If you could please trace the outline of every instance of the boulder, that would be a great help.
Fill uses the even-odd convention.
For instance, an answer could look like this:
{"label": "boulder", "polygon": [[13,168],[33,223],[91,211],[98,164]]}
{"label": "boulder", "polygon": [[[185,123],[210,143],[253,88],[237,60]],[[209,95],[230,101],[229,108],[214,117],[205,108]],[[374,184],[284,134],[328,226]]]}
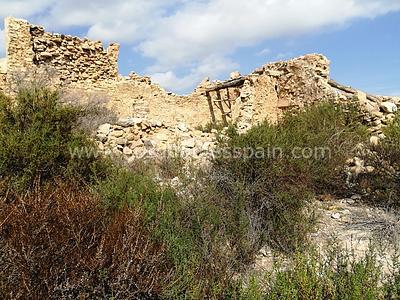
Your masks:
{"label": "boulder", "polygon": [[124,147],[123,150],[123,154],[129,156],[130,156],[134,153],[133,152],[129,147]]}
{"label": "boulder", "polygon": [[182,146],[186,148],[192,149],[195,148],[196,144],[196,140],[193,138],[191,139],[189,139],[182,141]]}
{"label": "boulder", "polygon": [[180,123],[177,125],[177,129],[183,132],[188,132],[189,130],[186,124],[182,123]]}
{"label": "boulder", "polygon": [[111,134],[113,137],[118,138],[122,137],[124,134],[123,130],[114,130]]}
{"label": "boulder", "polygon": [[98,134],[107,135],[109,134],[111,129],[111,125],[109,124],[102,124],[104,125],[100,125],[97,131]]}
{"label": "boulder", "polygon": [[398,109],[396,104],[395,104],[391,102],[385,102],[381,103],[381,106],[380,106],[383,111],[387,113],[393,113],[397,112]]}

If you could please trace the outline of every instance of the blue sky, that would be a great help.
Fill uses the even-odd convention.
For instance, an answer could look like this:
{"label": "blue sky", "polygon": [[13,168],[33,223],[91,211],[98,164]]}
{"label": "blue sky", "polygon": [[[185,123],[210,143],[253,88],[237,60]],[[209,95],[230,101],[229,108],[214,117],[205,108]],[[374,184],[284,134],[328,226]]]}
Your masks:
{"label": "blue sky", "polygon": [[[31,22],[44,25],[48,30],[98,39],[108,42],[115,41],[122,44],[119,63],[121,74],[127,74],[131,71],[150,76],[168,90],[188,94],[206,75],[212,79],[228,78],[231,71],[237,70],[245,74],[266,63],[290,58],[310,53],[322,53],[331,60],[331,77],[340,82],[375,94],[400,95],[400,0],[190,0],[99,0],[95,1],[59,0],[0,0],[0,19],[10,15],[27,19]],[[0,55],[4,55],[4,42],[0,37]]]}

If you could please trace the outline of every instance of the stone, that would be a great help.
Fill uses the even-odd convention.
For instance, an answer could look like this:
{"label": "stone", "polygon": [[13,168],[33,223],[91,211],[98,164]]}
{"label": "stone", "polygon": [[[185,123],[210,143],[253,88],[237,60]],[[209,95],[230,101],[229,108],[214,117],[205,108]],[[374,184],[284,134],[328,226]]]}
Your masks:
{"label": "stone", "polygon": [[396,104],[395,104],[391,102],[385,102],[381,103],[381,106],[380,106],[383,111],[387,113],[393,113],[397,112],[398,109]]}
{"label": "stone", "polygon": [[134,153],[133,152],[129,147],[124,147],[123,150],[123,154],[126,155],[130,156]]}
{"label": "stone", "polygon": [[160,141],[163,142],[167,142],[169,139],[168,135],[164,133],[159,133],[155,135],[155,138]]}
{"label": "stone", "polygon": [[103,143],[105,143],[107,140],[107,135],[103,134],[97,134],[96,136],[97,140],[98,140]]}
{"label": "stone", "polygon": [[125,138],[121,137],[117,139],[116,140],[116,144],[119,145],[124,145],[128,144],[128,140]]}
{"label": "stone", "polygon": [[126,136],[126,137],[128,141],[129,142],[134,141],[138,141],[140,138],[140,136],[136,134],[132,133],[128,133]]}
{"label": "stone", "polygon": [[358,90],[357,90],[355,94],[354,93],[354,97],[361,103],[365,103],[368,107],[368,105],[372,105],[367,98],[367,96],[365,92]]}
{"label": "stone", "polygon": [[333,213],[331,216],[332,219],[339,220],[341,219],[341,214],[339,213]]}
{"label": "stone", "polygon": [[193,138],[191,139],[189,139],[182,141],[182,146],[186,148],[192,149],[195,148],[196,144],[196,140]]}
{"label": "stone", "polygon": [[380,141],[380,138],[377,136],[372,136],[370,139],[370,143],[375,146],[378,146]]}
{"label": "stone", "polygon": [[236,71],[232,72],[230,75],[230,79],[234,80],[232,79],[237,79],[241,77],[241,76],[240,72]]}
{"label": "stone", "polygon": [[133,149],[140,147],[144,147],[144,142],[143,144],[142,140],[138,139],[140,140],[134,141],[133,140],[130,144],[130,148]]}
{"label": "stone", "polygon": [[116,138],[122,137],[124,134],[123,130],[115,130],[111,132],[111,135]]}
{"label": "stone", "polygon": [[109,133],[111,129],[111,125],[109,124],[102,124],[104,125],[100,125],[97,131],[100,134],[106,135],[106,137]]}
{"label": "stone", "polygon": [[188,132],[189,130],[186,124],[182,123],[178,123],[177,128],[179,130],[183,132]]}

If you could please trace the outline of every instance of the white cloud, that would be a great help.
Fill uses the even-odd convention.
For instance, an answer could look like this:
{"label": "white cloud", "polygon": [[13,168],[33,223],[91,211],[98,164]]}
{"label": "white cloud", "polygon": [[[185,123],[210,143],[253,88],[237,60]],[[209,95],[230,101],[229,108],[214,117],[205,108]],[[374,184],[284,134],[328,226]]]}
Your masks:
{"label": "white cloud", "polygon": [[[297,35],[330,26],[341,25],[352,19],[360,17],[374,17],[400,8],[400,2],[395,0],[378,1],[374,0],[266,0],[216,0],[212,1],[198,1],[194,3],[189,3],[175,14],[159,21],[161,25],[154,31],[140,44],[139,48],[145,56],[155,59],[156,63],[150,69],[155,69],[159,71],[183,68],[193,64],[198,65],[208,56],[212,53],[221,57],[226,57],[240,47],[250,46],[272,38]],[[189,78],[179,78],[183,80]]]}
{"label": "white cloud", "polygon": [[[27,18],[33,22],[45,25],[48,29],[57,31],[76,26],[87,28],[87,35],[91,38],[106,41],[116,41],[124,43],[138,50],[141,54],[154,60],[154,64],[148,68],[149,72],[154,73],[156,78],[166,84],[168,88],[180,89],[175,82],[183,86],[193,86],[202,74],[202,69],[208,69],[210,76],[223,74],[232,64],[228,57],[240,47],[256,45],[269,39],[279,37],[288,37],[328,27],[342,25],[356,18],[364,17],[371,18],[400,9],[400,0],[225,0],[64,0],[0,0],[0,18],[9,15]],[[213,60],[211,65],[208,61],[210,56],[219,58],[220,62]],[[180,73],[186,69],[186,76],[178,77],[174,74]]]}

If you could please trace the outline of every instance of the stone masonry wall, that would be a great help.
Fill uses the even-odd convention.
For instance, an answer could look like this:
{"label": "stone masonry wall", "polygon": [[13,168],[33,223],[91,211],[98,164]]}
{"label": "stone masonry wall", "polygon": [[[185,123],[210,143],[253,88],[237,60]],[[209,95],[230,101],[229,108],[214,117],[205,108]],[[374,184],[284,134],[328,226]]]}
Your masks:
{"label": "stone masonry wall", "polygon": [[[284,111],[294,108],[300,108],[322,100],[334,97],[334,92],[328,83],[329,79],[329,61],[326,57],[316,54],[311,54],[287,61],[272,63],[264,66],[256,70],[251,74],[245,77],[244,84],[237,87],[220,90],[218,94],[214,92],[210,93],[213,97],[212,101],[218,101],[219,97],[223,99],[229,99],[232,104],[231,112],[228,116],[230,121],[238,124],[240,128],[245,129],[250,127],[267,119],[271,122],[276,122],[282,115]],[[217,109],[217,120],[222,120]]]}
{"label": "stone masonry wall", "polygon": [[285,111],[302,107],[327,99],[349,101],[355,98],[364,107],[366,123],[371,124],[374,135],[382,135],[381,127],[393,118],[393,114],[400,103],[400,98],[371,96],[356,90],[333,83],[329,77],[329,60],[322,55],[316,54],[306,55],[292,60],[268,64],[243,77],[237,72],[232,73],[231,80],[223,82],[203,81],[191,95],[179,96],[166,91],[158,85],[152,83],[150,77],[143,77],[133,73],[128,76],[118,75],[118,61],[119,45],[113,43],[105,50],[101,42],[60,34],[45,32],[43,27],[29,24],[27,21],[8,17],[5,22],[6,36],[6,59],[0,59],[0,91],[12,92],[12,86],[19,73],[28,78],[48,72],[52,83],[58,87],[62,87],[62,94],[75,93],[73,99],[81,103],[90,102],[102,97],[106,106],[121,118],[135,118],[160,121],[170,129],[182,122],[192,129],[215,120],[235,123],[244,131],[266,119],[271,122],[277,122]]}
{"label": "stone masonry wall", "polygon": [[[7,73],[11,76],[23,72],[32,72],[32,69],[48,69],[55,73],[52,79],[58,79],[60,84],[67,84],[73,82],[95,82],[103,80],[109,80],[118,78],[118,63],[119,45],[115,44],[111,44],[108,49],[105,49],[100,41],[92,41],[88,40],[61,34],[56,34],[45,32],[43,27],[29,24],[27,21],[13,18],[7,18],[5,22],[6,37]],[[10,82],[13,79],[9,77]]]}

